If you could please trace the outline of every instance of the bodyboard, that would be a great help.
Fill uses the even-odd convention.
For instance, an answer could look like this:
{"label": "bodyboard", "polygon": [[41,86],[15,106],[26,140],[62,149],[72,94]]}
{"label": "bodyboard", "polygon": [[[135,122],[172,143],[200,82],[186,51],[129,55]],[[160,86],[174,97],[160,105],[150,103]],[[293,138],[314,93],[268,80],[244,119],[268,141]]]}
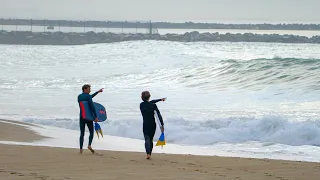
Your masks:
{"label": "bodyboard", "polygon": [[[156,146],[162,146],[162,148],[165,144],[166,146],[165,136],[163,131],[160,136],[158,142],[157,140]],[[161,123],[160,122],[159,117],[156,111],[154,111],[154,113],[158,123],[158,126],[161,127]]]}
{"label": "bodyboard", "polygon": [[[90,121],[94,121],[95,118],[94,117],[90,107],[88,101],[83,101],[79,103],[82,110],[82,112],[81,117],[86,120]],[[97,116],[99,122],[102,122],[106,120],[107,118],[107,113],[104,106],[98,103],[94,102],[93,102]]]}

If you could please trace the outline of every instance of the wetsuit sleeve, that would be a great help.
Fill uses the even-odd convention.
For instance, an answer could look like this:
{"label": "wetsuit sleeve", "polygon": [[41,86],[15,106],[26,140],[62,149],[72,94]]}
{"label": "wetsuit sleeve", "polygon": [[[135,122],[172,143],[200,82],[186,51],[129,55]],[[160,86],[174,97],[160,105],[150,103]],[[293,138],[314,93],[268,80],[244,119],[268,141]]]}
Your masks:
{"label": "wetsuit sleeve", "polygon": [[88,96],[88,100],[89,106],[90,106],[92,111],[93,111],[94,118],[98,117],[97,116],[94,104],[93,105],[92,97],[90,96]]}
{"label": "wetsuit sleeve", "polygon": [[99,92],[98,91],[94,93],[91,95],[92,98],[96,96]]}
{"label": "wetsuit sleeve", "polygon": [[151,100],[150,103],[156,103],[162,100],[163,99],[154,99],[156,100]]}
{"label": "wetsuit sleeve", "polygon": [[161,126],[165,126],[164,125],[163,119],[159,110],[156,104],[155,103],[155,107],[154,107],[157,114],[158,115]]}

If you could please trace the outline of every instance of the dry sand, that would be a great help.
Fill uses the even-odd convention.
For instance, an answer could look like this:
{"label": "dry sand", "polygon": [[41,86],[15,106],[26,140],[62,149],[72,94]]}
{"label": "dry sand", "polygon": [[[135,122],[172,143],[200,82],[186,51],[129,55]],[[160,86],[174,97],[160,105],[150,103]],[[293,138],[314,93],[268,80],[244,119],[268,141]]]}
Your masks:
{"label": "dry sand", "polygon": [[[213,180],[247,180],[251,179],[262,180],[320,180],[320,163],[300,162],[260,159],[214,157],[183,155],[176,155],[154,154],[152,160],[145,160],[145,153],[103,151],[98,151],[104,156],[93,155],[86,149],[82,155],[78,153],[78,149],[27,146],[17,145],[8,145],[0,144],[0,180],[57,180],[70,179],[79,180],[83,179],[88,180],[125,180],[129,179],[138,180],[155,180],[159,179],[168,180],[178,179]],[[20,126],[6,123],[0,122],[0,140],[21,141],[29,142],[43,138],[32,131]]]}

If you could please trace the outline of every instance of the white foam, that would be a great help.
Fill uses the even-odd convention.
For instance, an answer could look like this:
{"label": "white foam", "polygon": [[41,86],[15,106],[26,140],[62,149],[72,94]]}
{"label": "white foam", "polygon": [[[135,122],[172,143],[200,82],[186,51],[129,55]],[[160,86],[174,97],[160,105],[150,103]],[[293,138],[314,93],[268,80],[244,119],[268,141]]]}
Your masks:
{"label": "white foam", "polygon": [[[232,144],[222,143],[211,146],[185,146],[168,143],[163,148],[155,146],[153,152],[156,153],[179,154],[206,155],[213,156],[245,157],[262,158],[275,159],[294,160],[303,161],[320,162],[320,148],[309,146],[303,146],[295,147],[273,144],[275,145],[261,144],[255,142],[251,142],[246,144]],[[78,149],[79,137],[79,131],[42,125],[32,126],[18,124],[34,131],[41,135],[49,137],[48,139],[41,140],[28,143],[24,142],[0,141],[3,144],[12,144],[36,146],[71,148]],[[95,149],[100,150],[131,151],[129,152],[144,152],[144,141],[135,139],[104,135],[103,139],[98,139],[96,135],[92,144]],[[86,147],[88,138],[88,132],[86,132],[84,147]],[[15,124],[14,122],[8,122],[0,120],[1,122]]]}
{"label": "white foam", "polygon": [[[296,121],[289,120],[280,116],[265,116],[261,118],[251,117],[217,118],[205,121],[186,120],[183,118],[166,118],[164,119],[166,131],[166,135],[168,138],[168,142],[176,144],[195,145],[212,145],[218,143],[245,143],[249,141],[258,141],[262,143],[276,143],[293,146],[300,146],[305,145],[320,146],[320,122],[316,120]],[[139,119],[121,119],[117,120],[109,120],[100,124],[104,132],[109,135],[143,140],[142,130],[141,132],[142,121]],[[25,117],[24,122],[46,125],[75,130],[78,130],[78,119],[50,119],[26,118]],[[158,130],[156,136],[160,135]]]}

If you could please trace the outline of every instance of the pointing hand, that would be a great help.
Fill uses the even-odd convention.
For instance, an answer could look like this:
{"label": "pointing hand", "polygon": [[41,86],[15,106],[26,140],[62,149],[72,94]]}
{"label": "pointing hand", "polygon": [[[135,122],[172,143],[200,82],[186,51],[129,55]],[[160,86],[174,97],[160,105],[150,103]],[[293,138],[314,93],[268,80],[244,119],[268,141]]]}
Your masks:
{"label": "pointing hand", "polygon": [[105,88],[101,88],[98,92],[103,92],[103,89]]}

